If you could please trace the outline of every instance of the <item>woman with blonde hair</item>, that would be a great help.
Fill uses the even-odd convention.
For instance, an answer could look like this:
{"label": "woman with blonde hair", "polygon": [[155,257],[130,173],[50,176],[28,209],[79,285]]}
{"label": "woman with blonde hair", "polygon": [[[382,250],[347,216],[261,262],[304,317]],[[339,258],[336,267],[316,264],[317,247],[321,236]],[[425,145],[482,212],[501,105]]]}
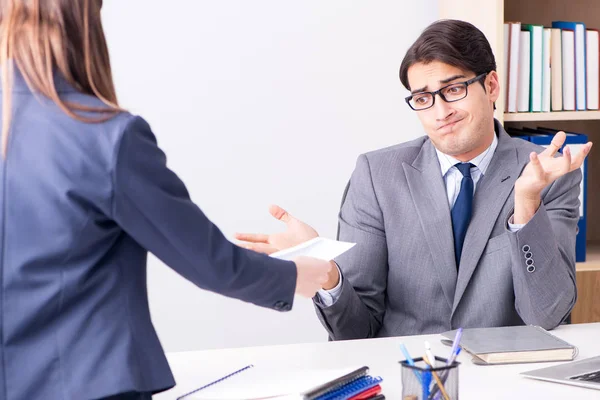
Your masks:
{"label": "woman with blonde hair", "polygon": [[142,118],[129,114],[118,105],[100,16],[101,0],[1,0],[0,5],[0,51],[2,119],[0,177],[0,400],[56,399],[150,399],[152,394],[170,388],[175,383],[150,318],[146,286],[146,260],[148,251],[201,288],[281,311],[290,310],[295,293],[311,298],[327,278],[329,262],[306,258],[287,263],[232,245],[191,200],[183,183],[167,168],[165,155],[158,147],[150,127]]}

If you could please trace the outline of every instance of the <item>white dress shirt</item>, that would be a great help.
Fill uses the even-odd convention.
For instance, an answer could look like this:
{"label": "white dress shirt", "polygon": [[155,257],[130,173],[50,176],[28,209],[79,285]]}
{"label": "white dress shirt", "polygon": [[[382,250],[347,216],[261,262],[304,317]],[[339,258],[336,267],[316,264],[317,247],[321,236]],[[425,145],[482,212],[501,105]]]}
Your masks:
{"label": "white dress shirt", "polygon": [[[441,169],[441,173],[444,178],[450,209],[452,209],[460,191],[463,176],[455,165],[462,162],[443,153],[436,148],[436,151]],[[497,146],[498,142],[497,136],[494,134],[493,142],[484,152],[468,162],[474,165],[470,170],[474,185],[474,193],[478,182],[485,173],[491,161]],[[340,279],[337,286],[329,290],[322,289],[318,291],[318,295],[323,305],[330,306],[335,303],[339,297],[342,287],[342,277],[341,272],[338,267],[340,274]],[[522,228],[525,224],[512,224],[512,215],[508,224],[510,231],[515,232]]]}

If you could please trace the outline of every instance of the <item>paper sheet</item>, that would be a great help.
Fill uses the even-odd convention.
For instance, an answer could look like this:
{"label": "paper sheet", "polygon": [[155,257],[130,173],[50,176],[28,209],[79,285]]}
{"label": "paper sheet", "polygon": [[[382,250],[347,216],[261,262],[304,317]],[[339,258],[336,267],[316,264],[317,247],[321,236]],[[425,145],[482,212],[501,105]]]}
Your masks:
{"label": "paper sheet", "polygon": [[354,243],[345,242],[319,237],[318,237],[293,247],[271,254],[271,257],[290,261],[299,256],[304,256],[311,257],[328,261],[332,260],[352,248],[356,244]]}

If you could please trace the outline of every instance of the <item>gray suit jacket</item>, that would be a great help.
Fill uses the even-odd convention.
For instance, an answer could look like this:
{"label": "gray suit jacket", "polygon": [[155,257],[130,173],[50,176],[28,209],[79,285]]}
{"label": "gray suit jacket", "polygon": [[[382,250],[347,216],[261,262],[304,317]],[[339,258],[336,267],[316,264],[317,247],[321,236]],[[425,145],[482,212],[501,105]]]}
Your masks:
{"label": "gray suit jacket", "polygon": [[[358,243],[354,249],[336,259],[343,276],[343,286],[339,299],[327,308],[315,297],[316,311],[332,340],[434,333],[461,327],[487,327],[526,324],[536,324],[548,329],[554,328],[567,317],[576,301],[575,268],[575,241],[578,217],[580,170],[574,171],[561,178],[544,190],[542,204],[531,221],[515,234],[508,230],[507,223],[514,210],[514,183],[529,160],[529,152],[542,150],[539,146],[508,136],[500,124],[495,121],[499,142],[491,163],[475,190],[473,215],[465,240],[458,273],[455,260],[450,212],[445,186],[433,143],[426,137],[359,156],[340,214],[340,240]],[[533,263],[534,271],[528,273],[528,263]]]}
{"label": "gray suit jacket", "polygon": [[[173,386],[174,380],[151,320],[146,289],[146,259],[149,250],[181,275],[201,288],[281,311],[291,309],[296,281],[295,265],[232,245],[191,200],[184,185],[169,168],[149,126],[142,118],[124,112],[103,123],[84,123],[70,118],[52,102],[30,91],[21,75],[17,74],[13,91],[13,115],[7,157],[0,161],[0,400],[61,399],[96,399],[128,391],[157,392]],[[80,93],[58,76],[55,83],[64,101],[94,107],[104,106],[98,99]],[[210,329],[218,329],[213,321],[198,321]]]}

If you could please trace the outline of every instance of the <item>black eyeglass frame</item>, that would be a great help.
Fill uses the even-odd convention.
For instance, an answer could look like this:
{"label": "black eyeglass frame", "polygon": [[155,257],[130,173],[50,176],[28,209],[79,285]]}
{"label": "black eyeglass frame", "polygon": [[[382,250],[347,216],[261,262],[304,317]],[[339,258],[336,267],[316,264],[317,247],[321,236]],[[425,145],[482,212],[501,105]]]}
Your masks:
{"label": "black eyeglass frame", "polygon": [[[487,76],[490,72],[486,72],[479,75],[466,81],[462,82],[458,82],[452,83],[441,88],[433,92],[421,92],[412,94],[404,99],[412,110],[417,111],[421,111],[429,109],[435,105],[436,95],[439,95],[442,100],[448,103],[459,101],[467,97],[468,93],[468,86],[475,82],[476,82]],[[442,91],[447,88],[456,85],[465,85],[465,96],[458,99],[452,100],[447,100],[443,94]],[[425,108],[420,108],[416,109],[412,106],[410,102],[415,95],[431,94],[433,100],[431,105]]]}

